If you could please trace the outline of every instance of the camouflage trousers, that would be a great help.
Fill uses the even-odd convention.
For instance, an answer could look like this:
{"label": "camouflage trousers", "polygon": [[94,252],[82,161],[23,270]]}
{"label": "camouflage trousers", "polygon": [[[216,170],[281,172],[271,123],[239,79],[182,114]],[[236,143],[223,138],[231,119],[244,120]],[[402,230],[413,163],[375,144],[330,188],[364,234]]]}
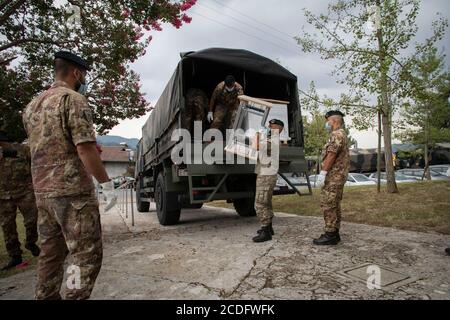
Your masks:
{"label": "camouflage trousers", "polygon": [[39,214],[38,224],[41,241],[41,252],[38,264],[38,278],[35,295],[36,299],[61,299],[60,291],[64,273],[64,263],[69,252],[71,257],[70,275],[74,275],[74,285],[69,286],[69,281],[64,299],[88,299],[93,289],[97,277],[101,267],[103,250],[102,245],[102,237],[98,202],[95,195],[79,195],[54,198],[38,198],[37,203]]}
{"label": "camouflage trousers", "polygon": [[5,200],[0,198],[0,219],[7,252],[10,257],[17,256],[22,254],[21,245],[18,235],[16,222],[17,214],[17,209],[19,209],[23,217],[26,231],[26,244],[28,245],[36,243],[38,239],[37,224],[37,219],[38,213],[34,194],[31,190],[21,197]]}
{"label": "camouflage trousers", "polygon": [[207,109],[208,105],[208,99],[204,92],[198,89],[190,89],[186,96],[186,105],[184,118],[185,128],[192,132],[194,127],[194,122],[198,121],[203,123],[206,118],[205,110]]}
{"label": "camouflage trousers", "polygon": [[258,217],[262,226],[267,226],[272,223],[273,216],[274,216],[273,212],[272,201],[273,191],[276,184],[277,179],[277,175],[257,175],[256,185],[255,202],[255,209]]}
{"label": "camouflage trousers", "polygon": [[237,112],[237,108],[232,108],[222,105],[218,104],[215,108],[213,121],[210,127],[212,129],[216,129],[220,130],[225,125],[225,129],[229,129],[233,126]]}
{"label": "camouflage trousers", "polygon": [[343,196],[343,192],[345,181],[341,182],[331,182],[326,180],[324,185],[321,191],[321,195],[320,204],[324,215],[325,227],[325,232],[334,232],[339,231],[340,227],[341,217],[341,201]]}

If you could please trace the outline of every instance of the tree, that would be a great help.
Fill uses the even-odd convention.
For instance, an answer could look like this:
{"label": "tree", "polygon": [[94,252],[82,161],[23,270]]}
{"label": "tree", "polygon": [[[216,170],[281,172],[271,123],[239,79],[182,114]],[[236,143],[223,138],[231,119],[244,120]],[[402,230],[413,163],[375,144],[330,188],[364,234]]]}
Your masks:
{"label": "tree", "polygon": [[149,104],[141,91],[139,77],[128,65],[145,54],[146,50],[152,39],[151,32],[162,31],[161,24],[167,22],[179,29],[183,23],[188,23],[192,20],[186,13],[196,2],[196,0],[173,1],[169,0],[117,0],[70,0],[64,1],[42,0],[0,0],[0,70],[2,77],[0,96],[0,113],[17,138],[23,137],[23,130],[17,120],[22,109],[35,95],[48,87],[52,80],[53,52],[62,49],[75,51],[90,61],[93,69],[89,74],[89,91],[86,97],[93,112],[97,133],[103,133],[118,124],[119,120],[142,116],[150,109]]}
{"label": "tree", "polygon": [[399,135],[403,142],[409,142],[424,145],[424,153],[425,167],[424,174],[427,179],[431,180],[429,167],[430,155],[435,147],[436,143],[450,141],[450,129],[447,122],[450,117],[450,109],[448,103],[448,93],[450,89],[450,70],[446,68],[444,60],[445,55],[439,54],[437,48],[430,48],[428,52],[423,52],[420,56],[412,58],[411,65],[411,79],[409,91],[412,97],[403,106],[403,118],[399,127],[403,129]]}
{"label": "tree", "polygon": [[[305,52],[317,52],[326,60],[331,59],[339,61],[333,73],[337,78],[338,83],[346,85],[349,89],[348,93],[342,94],[338,102],[325,98],[315,100],[321,102],[339,106],[353,116],[353,124],[359,129],[366,129],[375,115],[380,112],[385,151],[385,158],[387,178],[387,191],[391,193],[398,192],[393,164],[392,145],[392,116],[395,111],[393,101],[397,98],[403,98],[406,94],[403,81],[411,64],[407,63],[406,50],[417,32],[416,20],[419,10],[419,0],[349,0],[347,1],[337,1],[329,5],[327,14],[316,15],[305,9],[303,10],[309,24],[316,30],[312,33],[304,30],[297,40]],[[441,17],[433,23],[433,35],[422,44],[416,45],[416,52],[424,51],[441,39],[448,24],[447,19]],[[314,94],[302,92],[307,98],[314,99]]]}

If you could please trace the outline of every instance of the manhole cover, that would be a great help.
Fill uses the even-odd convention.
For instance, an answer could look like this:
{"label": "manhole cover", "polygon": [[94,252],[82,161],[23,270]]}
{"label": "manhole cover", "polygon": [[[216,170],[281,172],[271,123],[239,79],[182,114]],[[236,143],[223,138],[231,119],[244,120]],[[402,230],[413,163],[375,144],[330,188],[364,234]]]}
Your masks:
{"label": "manhole cover", "polygon": [[382,290],[390,290],[404,285],[412,282],[416,281],[416,279],[404,274],[386,267],[374,264],[368,263],[364,263],[366,264],[350,267],[337,272],[339,274],[347,278],[361,282],[366,284],[369,278],[374,267],[379,268],[380,284]]}

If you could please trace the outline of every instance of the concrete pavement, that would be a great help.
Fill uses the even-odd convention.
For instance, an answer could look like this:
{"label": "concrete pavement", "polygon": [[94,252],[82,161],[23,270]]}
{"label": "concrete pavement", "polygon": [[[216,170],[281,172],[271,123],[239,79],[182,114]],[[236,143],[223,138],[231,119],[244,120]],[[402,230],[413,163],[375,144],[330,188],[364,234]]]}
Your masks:
{"label": "concrete pavement", "polygon": [[[131,226],[131,212],[128,218],[116,208],[111,213],[102,215],[104,238],[104,255],[103,266],[91,299],[450,299],[450,257],[445,255],[444,250],[450,243],[450,238],[444,235],[420,233],[348,223],[342,223],[342,243],[335,247],[314,247],[310,241],[322,231],[322,219],[310,217],[303,217],[278,213],[274,222],[275,236],[273,241],[255,245],[251,240],[259,226],[256,218],[240,218],[233,210],[206,207],[200,210],[183,210],[180,225],[165,227],[159,225],[154,209],[149,213],[135,213],[135,227]],[[35,281],[35,270],[30,271],[0,280],[0,299],[32,299]],[[381,280],[381,289],[368,289],[367,282],[374,283],[373,279]]]}

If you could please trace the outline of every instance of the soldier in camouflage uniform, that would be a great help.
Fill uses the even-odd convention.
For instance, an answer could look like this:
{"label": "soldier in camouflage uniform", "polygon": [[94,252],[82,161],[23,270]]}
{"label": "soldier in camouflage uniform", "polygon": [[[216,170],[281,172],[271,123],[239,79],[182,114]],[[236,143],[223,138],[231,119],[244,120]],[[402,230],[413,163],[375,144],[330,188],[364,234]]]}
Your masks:
{"label": "soldier in camouflage uniform", "polygon": [[234,122],[237,110],[239,106],[239,101],[238,96],[244,94],[242,86],[236,82],[234,76],[228,75],[224,81],[217,85],[212,95],[209,106],[208,121],[212,123],[210,127],[212,129],[222,129],[225,125],[225,129],[231,128]]}
{"label": "soldier in camouflage uniform", "polygon": [[334,245],[341,241],[339,232],[341,217],[341,203],[344,186],[347,180],[350,163],[348,139],[343,127],[343,119],[344,115],[339,111],[331,111],[326,114],[327,123],[326,128],[331,132],[329,142],[325,145],[322,156],[323,160],[321,173],[317,177],[316,186],[323,186],[321,192],[321,207],[324,213],[325,227],[325,234],[312,242],[317,245]]}
{"label": "soldier in camouflage uniform", "polygon": [[7,251],[10,258],[9,262],[3,269],[4,271],[22,263],[22,254],[21,245],[18,237],[16,221],[18,208],[23,216],[26,232],[26,239],[25,248],[31,251],[34,256],[39,256],[40,250],[36,243],[38,239],[37,224],[37,213],[36,202],[33,189],[31,172],[30,153],[29,149],[26,145],[18,143],[11,143],[6,134],[2,133],[0,139],[0,144],[2,148],[16,151],[15,157],[6,157],[0,160],[0,220]]}
{"label": "soldier in camouflage uniform", "polygon": [[112,183],[108,177],[97,151],[92,115],[86,99],[82,94],[86,88],[86,74],[89,69],[87,62],[74,54],[64,51],[55,53],[55,68],[56,80],[49,89],[32,100],[28,105],[23,115],[24,124],[28,135],[31,155],[33,183],[39,212],[38,224],[42,250],[38,264],[38,278],[36,290],[36,299],[61,299],[60,290],[64,273],[64,263],[66,256],[70,253],[75,272],[71,275],[75,276],[74,286],[68,286],[65,299],[85,299],[89,298],[102,263],[102,239],[99,210],[91,174],[102,184],[104,194],[111,199]]}
{"label": "soldier in camouflage uniform", "polygon": [[[273,214],[272,201],[273,191],[277,181],[278,165],[278,152],[274,152],[275,148],[279,148],[279,135],[284,127],[284,123],[280,120],[272,119],[269,124],[267,135],[258,133],[256,137],[257,141],[256,149],[259,150],[258,157],[258,161],[256,167],[257,178],[256,182],[255,203],[255,209],[261,224],[261,229],[257,231],[258,235],[253,238],[253,242],[263,242],[271,240],[274,233],[272,225]],[[274,131],[274,135],[270,134]]]}
{"label": "soldier in camouflage uniform", "polygon": [[192,133],[193,131],[194,122],[198,121],[202,123],[202,129],[203,127],[203,123],[207,117],[205,117],[208,104],[208,99],[206,95],[203,91],[199,89],[192,88],[188,90],[186,96],[186,100],[185,123],[185,128]]}

